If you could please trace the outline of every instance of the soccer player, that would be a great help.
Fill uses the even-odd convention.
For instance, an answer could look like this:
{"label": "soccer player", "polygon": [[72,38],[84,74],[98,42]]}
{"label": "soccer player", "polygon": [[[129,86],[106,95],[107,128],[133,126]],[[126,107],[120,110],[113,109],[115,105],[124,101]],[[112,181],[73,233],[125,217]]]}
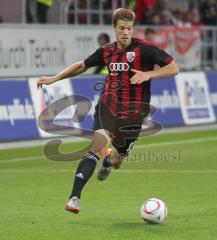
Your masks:
{"label": "soccer player", "polygon": [[[99,48],[90,56],[85,60],[73,64],[61,72],[54,76],[48,77],[42,77],[36,81],[39,89],[44,85],[48,85],[60,80],[78,75],[86,71],[87,68],[98,66],[107,66],[109,73],[106,78],[105,86],[103,90],[99,101],[96,107],[94,116],[93,137],[92,144],[88,152],[79,163],[75,176],[73,187],[69,200],[66,206],[66,210],[76,213],[80,210],[80,203],[81,191],[92,175],[101,156],[105,156],[97,175],[98,180],[103,180],[107,178],[112,168],[119,168],[124,159],[132,148],[140,132],[143,120],[147,115],[149,111],[151,79],[161,79],[167,77],[176,75],[179,71],[178,67],[171,57],[165,52],[159,49],[151,43],[143,40],[132,37],[135,18],[134,12],[129,9],[119,8],[113,12],[113,26],[116,36],[116,41]],[[152,70],[155,63],[161,67],[157,70]],[[107,149],[110,142],[115,147],[112,149]]]}
{"label": "soccer player", "polygon": [[[106,44],[110,42],[110,38],[108,34],[106,33],[103,33],[99,34],[99,35],[97,39],[98,43],[98,44],[101,48],[102,47]],[[107,70],[106,66],[97,66],[94,71],[93,74],[97,74],[106,75],[108,74],[108,68]]]}
{"label": "soccer player", "polygon": [[151,42],[155,42],[156,33],[155,29],[151,28],[148,28],[144,31],[145,39],[146,40]]}

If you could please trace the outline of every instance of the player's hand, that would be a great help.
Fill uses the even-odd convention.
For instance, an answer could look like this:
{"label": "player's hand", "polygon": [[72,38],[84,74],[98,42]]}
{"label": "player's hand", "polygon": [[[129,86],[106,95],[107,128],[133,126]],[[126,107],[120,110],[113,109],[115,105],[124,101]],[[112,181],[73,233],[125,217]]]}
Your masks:
{"label": "player's hand", "polygon": [[53,83],[57,80],[56,79],[54,76],[50,77],[46,77],[44,76],[40,78],[36,81],[37,83],[37,87],[38,89],[42,88],[43,85],[48,85]]}
{"label": "player's hand", "polygon": [[131,84],[140,84],[145,81],[149,81],[151,79],[151,75],[150,72],[145,72],[133,69],[130,70],[136,74],[130,79]]}

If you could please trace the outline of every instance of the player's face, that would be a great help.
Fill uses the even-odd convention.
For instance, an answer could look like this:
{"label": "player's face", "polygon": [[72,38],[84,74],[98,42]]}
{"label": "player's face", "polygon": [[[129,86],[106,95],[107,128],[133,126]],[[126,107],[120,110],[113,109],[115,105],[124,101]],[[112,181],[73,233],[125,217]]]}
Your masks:
{"label": "player's face", "polygon": [[130,44],[133,32],[133,23],[132,21],[118,20],[116,26],[114,26],[114,30],[116,35],[118,46],[120,48],[125,48]]}

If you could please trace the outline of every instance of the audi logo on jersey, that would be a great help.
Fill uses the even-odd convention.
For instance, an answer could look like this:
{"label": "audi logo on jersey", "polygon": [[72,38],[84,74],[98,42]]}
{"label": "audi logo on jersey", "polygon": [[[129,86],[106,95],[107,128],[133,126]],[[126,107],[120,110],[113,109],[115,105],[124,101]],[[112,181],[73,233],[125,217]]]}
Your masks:
{"label": "audi logo on jersey", "polygon": [[128,63],[110,63],[109,67],[110,71],[128,71],[129,70],[129,66]]}

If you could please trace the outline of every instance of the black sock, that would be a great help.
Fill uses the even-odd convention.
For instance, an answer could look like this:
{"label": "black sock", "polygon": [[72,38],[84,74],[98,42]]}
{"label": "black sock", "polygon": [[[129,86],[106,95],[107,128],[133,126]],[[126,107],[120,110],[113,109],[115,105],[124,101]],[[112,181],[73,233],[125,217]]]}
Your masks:
{"label": "black sock", "polygon": [[93,153],[89,151],[80,162],[77,169],[75,176],[73,188],[70,198],[73,197],[77,197],[80,199],[81,192],[83,188],[89,179],[92,175],[96,167],[99,157],[97,156]]}
{"label": "black sock", "polygon": [[105,157],[103,161],[103,166],[106,167],[112,166],[111,162],[110,161],[110,156],[106,157]]}

